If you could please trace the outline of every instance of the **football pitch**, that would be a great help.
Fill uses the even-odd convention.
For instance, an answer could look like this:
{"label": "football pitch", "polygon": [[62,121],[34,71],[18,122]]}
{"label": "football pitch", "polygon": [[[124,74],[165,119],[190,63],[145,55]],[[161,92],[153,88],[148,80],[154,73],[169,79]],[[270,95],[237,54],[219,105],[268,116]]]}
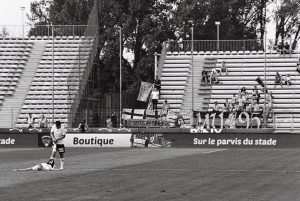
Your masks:
{"label": "football pitch", "polygon": [[[14,172],[13,168],[25,168],[48,160],[50,153],[50,149],[0,149],[0,201],[39,200],[45,201],[62,200],[69,200],[80,201],[84,200],[117,201],[164,201],[168,200],[177,201],[271,201],[295,201],[300,200],[300,149],[221,149],[147,148],[67,148],[65,158],[65,169],[61,171],[44,171]],[[59,168],[59,158],[56,157],[56,167]]]}

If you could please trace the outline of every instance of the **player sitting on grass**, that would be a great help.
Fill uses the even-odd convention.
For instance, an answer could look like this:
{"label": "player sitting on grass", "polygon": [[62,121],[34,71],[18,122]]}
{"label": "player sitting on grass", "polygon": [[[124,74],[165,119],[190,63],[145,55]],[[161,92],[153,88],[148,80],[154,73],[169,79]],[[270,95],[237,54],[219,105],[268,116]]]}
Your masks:
{"label": "player sitting on grass", "polygon": [[40,163],[32,167],[21,169],[13,169],[16,171],[52,171],[57,170],[59,169],[54,169],[54,164],[55,164],[53,159],[51,159],[46,163]]}
{"label": "player sitting on grass", "polygon": [[54,159],[57,151],[59,152],[60,158],[60,169],[63,170],[64,162],[64,158],[65,148],[63,140],[64,140],[65,136],[65,128],[64,130],[61,126],[61,122],[60,121],[56,121],[55,125],[53,125],[51,131],[50,130],[50,135],[52,139],[53,143],[52,152],[50,158],[50,159]]}

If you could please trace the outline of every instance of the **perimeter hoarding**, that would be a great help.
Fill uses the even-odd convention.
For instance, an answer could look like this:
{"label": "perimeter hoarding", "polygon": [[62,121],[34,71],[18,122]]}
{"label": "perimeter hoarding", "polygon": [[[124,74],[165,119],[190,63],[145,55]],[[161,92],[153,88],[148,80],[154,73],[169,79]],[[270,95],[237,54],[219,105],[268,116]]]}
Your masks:
{"label": "perimeter hoarding", "polygon": [[67,133],[65,140],[64,138],[64,143],[66,147],[130,147],[130,142],[131,134],[125,133],[127,134],[115,133],[110,133],[106,134],[102,133],[101,134],[91,133],[80,134],[76,133],[77,134]]}
{"label": "perimeter hoarding", "polygon": [[0,148],[31,148],[38,147],[38,135],[34,134],[1,134],[0,137]]}

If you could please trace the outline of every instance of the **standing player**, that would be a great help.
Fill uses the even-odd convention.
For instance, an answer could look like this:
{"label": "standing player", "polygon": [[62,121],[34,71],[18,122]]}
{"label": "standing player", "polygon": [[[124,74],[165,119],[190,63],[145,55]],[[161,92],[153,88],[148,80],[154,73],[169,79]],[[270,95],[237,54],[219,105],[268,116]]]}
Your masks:
{"label": "standing player", "polygon": [[52,152],[50,158],[50,159],[54,159],[57,151],[59,152],[60,158],[60,169],[63,170],[64,164],[64,157],[65,149],[63,140],[65,137],[65,128],[64,130],[61,126],[61,122],[60,121],[56,121],[55,125],[52,126],[50,134],[51,137],[53,142],[53,147]]}
{"label": "standing player", "polygon": [[46,163],[40,163],[32,167],[21,169],[13,169],[16,171],[53,171],[58,169],[54,169],[54,164],[55,164],[53,159],[51,159]]}

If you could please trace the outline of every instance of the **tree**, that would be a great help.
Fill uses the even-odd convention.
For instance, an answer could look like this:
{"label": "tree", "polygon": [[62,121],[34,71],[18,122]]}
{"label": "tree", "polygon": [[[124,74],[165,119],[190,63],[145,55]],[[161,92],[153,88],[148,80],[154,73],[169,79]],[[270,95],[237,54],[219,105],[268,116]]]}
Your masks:
{"label": "tree", "polygon": [[280,37],[282,42],[290,37],[290,41],[293,35],[295,37],[294,38],[292,42],[292,49],[295,49],[298,39],[299,41],[300,25],[300,21],[299,23],[300,15],[300,6],[298,1],[296,0],[282,0],[278,2],[277,3],[275,8],[273,11],[274,14],[273,17],[276,24],[275,43],[276,45],[278,42]]}
{"label": "tree", "polygon": [[0,37],[5,38],[9,36],[9,32],[6,27],[2,27],[1,31],[0,32]]}

